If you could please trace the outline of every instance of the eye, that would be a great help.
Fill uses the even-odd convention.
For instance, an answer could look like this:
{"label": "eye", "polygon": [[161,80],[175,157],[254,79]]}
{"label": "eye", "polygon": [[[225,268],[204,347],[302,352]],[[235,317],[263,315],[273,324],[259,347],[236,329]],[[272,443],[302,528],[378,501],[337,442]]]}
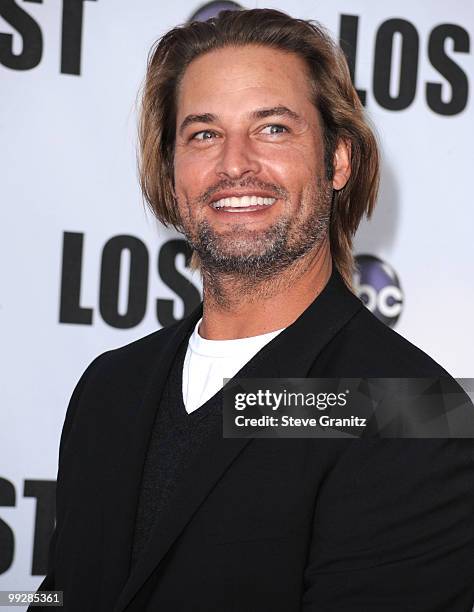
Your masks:
{"label": "eye", "polygon": [[210,138],[202,137],[203,138],[200,137],[198,138],[199,135],[210,134],[216,134],[215,132],[208,130],[203,130],[193,134],[191,137],[191,139],[203,141],[204,140],[210,140]]}
{"label": "eye", "polygon": [[[265,126],[262,131],[267,129],[268,128],[278,128],[283,130],[287,132],[289,132],[288,128],[280,124],[270,124],[266,126]],[[283,133],[284,132],[277,132],[273,131],[272,133],[271,131],[271,135]]]}

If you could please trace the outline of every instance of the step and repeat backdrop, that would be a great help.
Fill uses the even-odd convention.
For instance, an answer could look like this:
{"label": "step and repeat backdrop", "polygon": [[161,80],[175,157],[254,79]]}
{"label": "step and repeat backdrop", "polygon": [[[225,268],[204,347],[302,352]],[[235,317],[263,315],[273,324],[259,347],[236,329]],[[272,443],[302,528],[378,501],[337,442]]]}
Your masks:
{"label": "step and repeat backdrop", "polygon": [[82,371],[97,354],[134,340],[187,315],[201,299],[200,279],[187,268],[187,248],[181,236],[160,227],[146,211],[138,187],[136,164],[136,124],[138,92],[144,76],[148,50],[154,41],[172,27],[193,18],[205,19],[225,7],[270,7],[324,23],[343,46],[357,90],[377,130],[383,157],[382,182],[378,207],[371,222],[362,224],[354,243],[360,270],[354,282],[361,299],[379,318],[434,357],[456,377],[474,377],[472,353],[474,326],[472,151],[473,104],[472,99],[474,8],[470,0],[395,1],[341,0],[255,3],[213,2],[204,5],[188,0],[166,3],[148,0],[2,0],[0,7],[0,121],[1,275],[0,298],[1,353],[0,420],[0,590],[36,589],[46,570],[48,543],[54,523],[54,504],[59,438],[69,397]]}

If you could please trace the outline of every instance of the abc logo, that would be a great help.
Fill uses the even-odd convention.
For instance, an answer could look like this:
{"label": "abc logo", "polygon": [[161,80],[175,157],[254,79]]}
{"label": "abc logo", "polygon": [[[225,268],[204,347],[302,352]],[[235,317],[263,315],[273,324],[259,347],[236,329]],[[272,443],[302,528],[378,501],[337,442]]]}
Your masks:
{"label": "abc logo", "polygon": [[238,10],[243,8],[239,4],[231,0],[214,0],[202,6],[190,16],[189,22],[194,21],[205,21],[210,18],[216,16],[223,10]]}
{"label": "abc logo", "polygon": [[363,254],[355,257],[357,270],[354,276],[354,287],[356,294],[370,311],[383,322],[391,327],[395,325],[399,318],[403,307],[403,295],[397,274],[389,264],[374,256]]}

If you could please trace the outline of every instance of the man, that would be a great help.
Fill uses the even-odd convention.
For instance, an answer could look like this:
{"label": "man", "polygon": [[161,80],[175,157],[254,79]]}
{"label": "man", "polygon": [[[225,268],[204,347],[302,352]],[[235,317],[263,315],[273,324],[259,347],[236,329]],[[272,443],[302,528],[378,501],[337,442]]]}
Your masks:
{"label": "man", "polygon": [[378,183],[378,150],[351,82],[343,55],[320,27],[270,9],[222,12],[217,18],[171,30],[158,43],[150,56],[141,115],[141,180],[146,199],[160,220],[183,230],[203,277],[204,303],[184,321],[96,358],[83,374],[71,398],[61,440],[57,497],[57,524],[51,545],[50,568],[41,588],[63,590],[65,610],[292,612],[361,611],[470,612],[474,601],[473,456],[471,440],[416,439],[239,439],[222,437],[222,377],[447,377],[440,365],[374,318],[350,290],[353,263],[350,242],[362,216],[373,209]]}

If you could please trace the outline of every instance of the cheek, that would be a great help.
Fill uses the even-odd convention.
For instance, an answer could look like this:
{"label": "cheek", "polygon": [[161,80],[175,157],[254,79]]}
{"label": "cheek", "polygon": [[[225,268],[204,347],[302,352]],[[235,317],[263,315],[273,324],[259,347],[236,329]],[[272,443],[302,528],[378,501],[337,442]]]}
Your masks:
{"label": "cheek", "polygon": [[269,174],[275,181],[280,183],[290,191],[300,191],[304,190],[307,184],[313,182],[314,178],[317,173],[316,161],[314,156],[314,152],[297,147],[287,147],[283,150],[276,150],[266,157],[266,167]]}
{"label": "cheek", "polygon": [[176,156],[174,160],[174,180],[178,190],[184,185],[188,184],[189,180],[189,177],[192,172],[192,168],[185,158],[180,156]]}
{"label": "cheek", "polygon": [[184,155],[175,157],[174,168],[174,177],[176,193],[179,195],[184,195],[187,199],[191,199],[201,193],[204,187],[208,186],[209,182],[209,176],[211,169],[211,165],[201,156]]}

